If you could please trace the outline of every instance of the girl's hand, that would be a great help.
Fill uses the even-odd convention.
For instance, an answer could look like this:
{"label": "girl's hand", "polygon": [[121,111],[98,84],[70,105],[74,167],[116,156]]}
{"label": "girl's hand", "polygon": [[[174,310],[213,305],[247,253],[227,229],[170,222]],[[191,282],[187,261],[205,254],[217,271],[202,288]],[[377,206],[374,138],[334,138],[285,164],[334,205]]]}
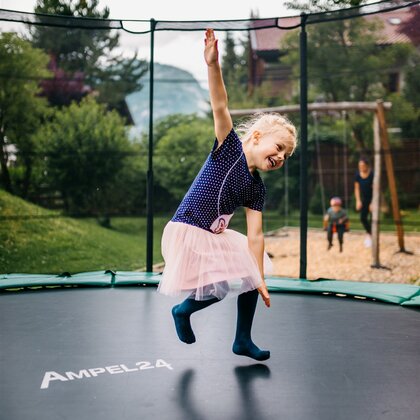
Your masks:
{"label": "girl's hand", "polygon": [[267,307],[270,307],[270,298],[269,293],[265,284],[265,282],[263,282],[263,285],[257,289],[261,296],[264,302]]}
{"label": "girl's hand", "polygon": [[361,201],[357,200],[356,203],[356,210],[359,211],[361,210],[362,206],[362,205]]}
{"label": "girl's hand", "polygon": [[212,29],[207,29],[206,32],[204,56],[206,62],[208,66],[209,66],[218,62],[218,46],[217,48],[218,41],[215,37],[214,34],[214,30]]}

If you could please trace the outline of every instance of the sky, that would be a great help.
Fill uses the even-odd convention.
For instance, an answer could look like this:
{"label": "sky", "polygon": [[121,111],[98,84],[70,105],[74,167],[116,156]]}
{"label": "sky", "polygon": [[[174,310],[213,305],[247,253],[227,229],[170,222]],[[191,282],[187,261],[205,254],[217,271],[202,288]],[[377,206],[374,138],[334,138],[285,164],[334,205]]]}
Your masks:
{"label": "sky", "polygon": [[[260,18],[275,17],[290,15],[297,15],[296,11],[287,10],[283,1],[269,0],[241,0],[237,2],[225,0],[200,1],[194,0],[148,0],[144,1],[126,0],[100,0],[99,5],[100,10],[107,6],[110,10],[110,18],[121,19],[143,19],[148,20],[152,18],[159,20],[205,20],[246,19],[250,17],[251,11],[257,12]],[[155,33],[155,51],[154,56],[155,62],[177,66],[192,73],[201,83],[206,88],[207,69],[203,57],[203,45],[204,33],[198,32],[181,32],[165,31]],[[120,42],[124,54],[128,56],[137,50],[140,58],[149,60],[150,35],[134,35],[121,31]],[[30,12],[34,12],[35,0],[0,0],[0,8]],[[223,45],[224,33],[218,33],[220,53],[223,54]],[[0,30],[9,30],[12,24],[0,21]]]}

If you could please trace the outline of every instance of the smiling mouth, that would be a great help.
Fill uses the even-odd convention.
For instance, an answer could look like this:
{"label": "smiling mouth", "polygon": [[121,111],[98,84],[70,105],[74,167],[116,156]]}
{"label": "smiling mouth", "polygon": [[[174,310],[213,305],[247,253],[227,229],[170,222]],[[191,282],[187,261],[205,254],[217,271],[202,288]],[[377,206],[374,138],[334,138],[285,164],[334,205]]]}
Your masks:
{"label": "smiling mouth", "polygon": [[272,168],[274,168],[276,166],[276,162],[273,158],[269,157],[268,158],[268,159]]}

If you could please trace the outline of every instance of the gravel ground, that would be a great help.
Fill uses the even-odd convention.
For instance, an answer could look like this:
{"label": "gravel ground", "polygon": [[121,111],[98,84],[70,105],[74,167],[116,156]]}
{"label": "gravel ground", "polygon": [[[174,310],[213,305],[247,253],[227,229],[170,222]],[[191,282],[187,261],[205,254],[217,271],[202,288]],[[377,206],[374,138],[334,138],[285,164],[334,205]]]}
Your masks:
{"label": "gravel ground", "polygon": [[[327,251],[327,244],[326,231],[311,229],[308,231],[307,272],[308,279],[326,278],[343,280],[366,281],[390,283],[404,283],[420,285],[420,234],[416,233],[405,234],[405,249],[414,253],[410,255],[396,252],[399,250],[396,233],[380,233],[380,264],[390,269],[374,269],[370,267],[372,263],[372,250],[364,246],[365,233],[352,231],[345,234],[343,252],[339,252],[338,238],[334,234],[332,250]],[[265,241],[266,251],[273,255],[274,275],[285,277],[298,278],[299,274],[299,257],[300,241],[298,228],[287,228],[272,233],[266,236]]]}

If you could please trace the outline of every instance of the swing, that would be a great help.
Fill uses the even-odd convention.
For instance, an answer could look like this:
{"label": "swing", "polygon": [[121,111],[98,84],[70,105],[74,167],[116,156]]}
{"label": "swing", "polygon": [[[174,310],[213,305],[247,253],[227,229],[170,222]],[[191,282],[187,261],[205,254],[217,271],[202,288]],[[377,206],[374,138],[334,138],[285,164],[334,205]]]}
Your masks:
{"label": "swing", "polygon": [[[323,215],[327,214],[326,213],[325,202],[325,192],[323,178],[323,173],[321,156],[320,149],[318,130],[318,120],[316,110],[312,114],[314,125],[314,135],[316,146],[317,156],[317,160],[319,171],[319,180],[321,196]],[[347,123],[346,110],[342,111],[343,127],[343,154],[344,182],[344,186],[343,193],[344,203],[347,203],[348,193],[347,166]],[[350,232],[350,221],[348,218],[345,224],[345,232]],[[327,232],[328,226],[328,221],[323,219],[323,230]],[[336,224],[334,223],[332,227],[332,232],[335,233],[337,232]]]}
{"label": "swing", "polygon": [[[345,227],[344,231],[347,232],[351,231],[350,230],[350,222],[348,218],[345,223],[344,222]],[[328,230],[328,221],[324,220],[323,220],[323,230],[326,231]],[[336,223],[333,223],[332,228],[332,233],[336,233],[337,232]]]}

